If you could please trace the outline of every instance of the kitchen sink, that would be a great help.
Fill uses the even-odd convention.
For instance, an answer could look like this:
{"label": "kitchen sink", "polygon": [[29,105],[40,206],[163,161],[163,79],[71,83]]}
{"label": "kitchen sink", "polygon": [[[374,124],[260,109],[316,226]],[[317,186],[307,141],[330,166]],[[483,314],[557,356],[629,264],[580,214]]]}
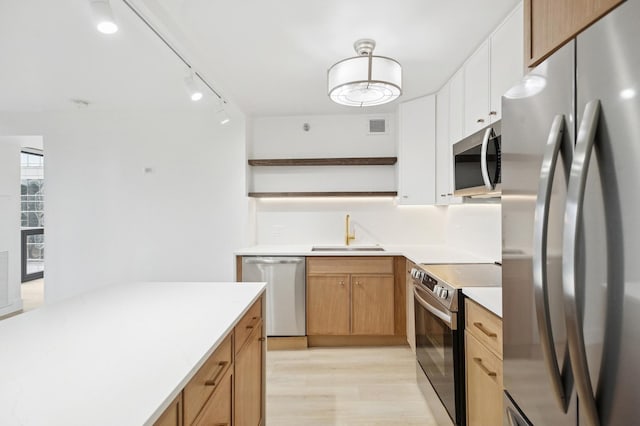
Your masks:
{"label": "kitchen sink", "polygon": [[384,251],[384,248],[377,246],[314,246],[310,251],[340,251],[351,252],[356,251],[375,252],[379,252]]}

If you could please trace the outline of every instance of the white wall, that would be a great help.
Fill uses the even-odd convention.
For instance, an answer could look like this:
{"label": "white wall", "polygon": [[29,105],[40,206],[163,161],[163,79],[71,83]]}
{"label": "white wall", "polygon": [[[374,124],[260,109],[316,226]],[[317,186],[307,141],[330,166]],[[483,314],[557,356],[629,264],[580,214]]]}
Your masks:
{"label": "white wall", "polygon": [[46,261],[46,301],[50,302],[107,284],[133,280],[232,280],[234,276],[233,249],[247,244],[247,201],[245,195],[245,124],[241,114],[234,114],[232,122],[222,128],[214,118],[212,110],[195,109],[178,111],[95,111],[90,109],[43,113],[0,113],[0,134],[40,134],[44,136],[45,150],[47,245]]}
{"label": "white wall", "polygon": [[[258,199],[254,203],[256,244],[343,244],[345,214],[351,214],[358,244],[420,244],[443,245],[492,261],[501,259],[500,204],[467,204],[444,207],[426,206],[398,206],[394,198],[317,198],[299,199]],[[395,114],[387,115],[390,125],[389,134],[382,136],[365,136],[367,119],[376,115],[357,114],[337,116],[264,117],[253,121],[248,151],[251,158],[333,157],[350,156],[394,156],[397,152],[397,134],[395,130]],[[282,185],[300,190],[307,184],[298,171],[294,176],[289,169],[272,172],[268,171],[254,172],[253,178],[265,180],[273,187],[279,178]],[[319,175],[314,179],[326,181],[355,178],[354,172],[348,168],[340,173],[333,167],[314,167]],[[379,185],[386,172],[375,171],[374,167],[369,173],[369,179]],[[303,122],[311,125],[309,133],[302,130]],[[321,183],[311,182],[312,191]]]}
{"label": "white wall", "polygon": [[[20,294],[20,206],[20,138],[0,137],[0,316],[8,314],[21,309],[22,305]],[[4,252],[8,252],[5,259]]]}
{"label": "white wall", "polygon": [[[355,114],[353,115],[332,115],[264,117],[254,119],[248,142],[248,157],[252,159],[366,157],[385,157],[396,156],[395,114]],[[394,166],[321,166],[303,167],[249,167],[249,192],[358,191],[394,191],[396,187],[396,175]],[[387,133],[370,135],[368,125],[371,118],[385,118],[387,123]],[[309,131],[302,129],[305,124],[309,125]]]}

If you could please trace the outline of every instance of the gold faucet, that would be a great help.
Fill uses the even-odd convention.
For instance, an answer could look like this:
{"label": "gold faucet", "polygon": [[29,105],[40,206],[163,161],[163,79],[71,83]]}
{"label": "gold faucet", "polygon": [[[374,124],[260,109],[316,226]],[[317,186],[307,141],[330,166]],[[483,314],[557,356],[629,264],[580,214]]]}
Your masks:
{"label": "gold faucet", "polygon": [[345,244],[348,246],[350,243],[350,241],[355,240],[356,236],[355,235],[355,229],[353,233],[354,234],[350,234],[350,215],[348,214],[346,215],[345,228]]}

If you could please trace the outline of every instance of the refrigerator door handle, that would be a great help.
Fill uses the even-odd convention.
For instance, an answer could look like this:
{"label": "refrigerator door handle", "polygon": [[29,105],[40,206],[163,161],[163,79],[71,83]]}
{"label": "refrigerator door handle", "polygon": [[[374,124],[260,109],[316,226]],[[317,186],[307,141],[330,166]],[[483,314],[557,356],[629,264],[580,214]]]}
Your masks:
{"label": "refrigerator door handle", "polygon": [[491,137],[493,133],[493,128],[487,128],[484,135],[483,140],[481,147],[481,168],[482,176],[485,187],[489,190],[493,190],[493,184],[490,179],[488,170],[487,161],[488,142]]}
{"label": "refrigerator door handle", "polygon": [[549,292],[547,276],[547,240],[549,208],[554,177],[559,151],[564,140],[565,124],[565,115],[556,115],[552,123],[545,149],[541,168],[534,219],[533,254],[532,259],[534,292],[537,321],[543,353],[553,390],[560,407],[567,413],[572,385],[572,380],[563,380],[562,374],[559,368],[550,317],[549,302]]}
{"label": "refrigerator door handle", "polygon": [[583,117],[578,132],[576,145],[571,168],[565,210],[565,223],[563,239],[563,263],[562,267],[565,314],[570,357],[577,392],[581,409],[584,413],[590,425],[596,426],[600,425],[598,412],[589,373],[582,323],[582,313],[576,299],[577,286],[584,286],[584,282],[578,283],[576,273],[578,264],[577,247],[579,238],[580,226],[582,221],[583,205],[590,158],[594,144],[600,112],[600,100],[592,100],[586,105]]}

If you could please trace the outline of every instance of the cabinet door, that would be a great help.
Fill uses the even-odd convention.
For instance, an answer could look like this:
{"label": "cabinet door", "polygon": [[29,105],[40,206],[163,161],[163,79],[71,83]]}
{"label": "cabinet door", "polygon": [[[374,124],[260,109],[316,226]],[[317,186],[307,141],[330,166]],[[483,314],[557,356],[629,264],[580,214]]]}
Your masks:
{"label": "cabinet door", "polygon": [[406,320],[407,328],[406,326],[407,340],[414,354],[416,350],[415,327],[415,312],[413,282],[411,275],[411,269],[417,265],[408,259],[406,259],[406,279],[405,283],[406,287]]}
{"label": "cabinet door", "polygon": [[436,204],[441,205],[447,205],[461,202],[460,197],[453,197],[453,165],[452,146],[449,135],[450,111],[451,106],[450,97],[450,83],[448,83],[437,93],[436,104],[436,200]]}
{"label": "cabinet door", "polygon": [[183,420],[182,412],[183,414],[182,405],[182,392],[178,396],[163,413],[159,419],[154,423],[154,426],[183,426],[182,418]]}
{"label": "cabinet door", "polygon": [[502,392],[503,388],[502,369],[502,362],[469,333],[465,331],[466,363],[466,374],[467,416],[467,425],[472,426],[497,425],[502,424]]}
{"label": "cabinet door", "polygon": [[525,26],[525,50],[527,65],[531,67],[537,65],[552,53],[581,31],[590,25],[623,1],[624,0],[566,0],[562,1],[554,0],[524,0]]}
{"label": "cabinet door", "polygon": [[348,275],[316,275],[307,277],[307,335],[348,335],[350,331],[350,322],[349,318],[350,306],[350,302],[349,279]]}
{"label": "cabinet door", "polygon": [[262,330],[263,324],[261,323],[251,334],[246,344],[237,354],[235,360],[235,396],[234,413],[235,411],[234,424],[237,426],[258,426],[261,422],[262,418],[263,376],[263,352],[264,348],[263,343]]}
{"label": "cabinet door", "polygon": [[399,204],[416,205],[434,205],[435,199],[435,96],[431,95],[400,104],[399,109],[399,144],[398,177],[399,183],[398,200]]}
{"label": "cabinet door", "polygon": [[501,98],[507,90],[520,81],[523,76],[523,8],[521,3],[517,8],[513,11],[491,37],[491,61],[490,70],[491,74],[490,87],[491,94],[490,101],[490,114],[492,122],[501,118]]}
{"label": "cabinet door", "polygon": [[232,370],[230,367],[221,379],[215,391],[205,405],[193,424],[199,426],[231,426],[232,416],[233,377]]}
{"label": "cabinet door", "polygon": [[450,79],[450,102],[449,125],[449,140],[452,145],[462,139],[464,134],[464,73],[462,68]]}
{"label": "cabinet door", "polygon": [[465,64],[464,69],[464,136],[467,136],[488,125],[489,119],[489,43],[487,39],[480,47],[468,60]]}
{"label": "cabinet door", "polygon": [[394,335],[394,277],[387,275],[353,275],[351,278],[352,300],[352,334],[359,335]]}

